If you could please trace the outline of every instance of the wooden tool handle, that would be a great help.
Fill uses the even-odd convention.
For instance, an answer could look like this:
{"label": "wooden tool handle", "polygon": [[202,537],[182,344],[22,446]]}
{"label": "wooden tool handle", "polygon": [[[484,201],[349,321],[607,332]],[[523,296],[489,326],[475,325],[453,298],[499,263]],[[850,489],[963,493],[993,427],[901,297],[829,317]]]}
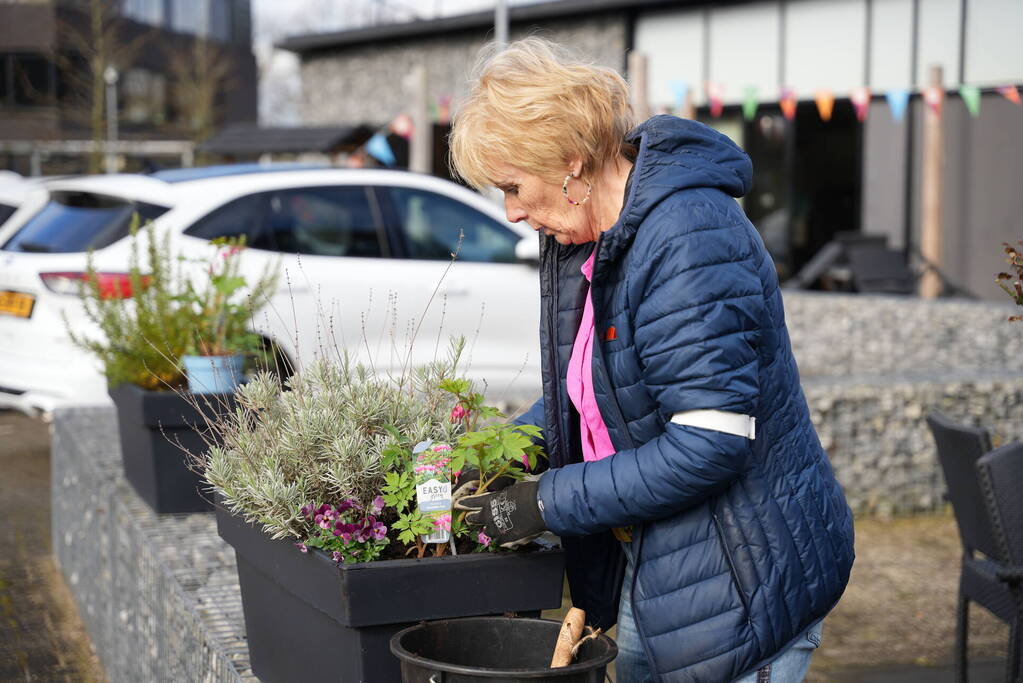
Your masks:
{"label": "wooden tool handle", "polygon": [[573,607],[568,612],[563,620],[550,666],[552,668],[558,668],[566,666],[572,663],[573,657],[572,648],[582,635],[585,623],[585,611]]}

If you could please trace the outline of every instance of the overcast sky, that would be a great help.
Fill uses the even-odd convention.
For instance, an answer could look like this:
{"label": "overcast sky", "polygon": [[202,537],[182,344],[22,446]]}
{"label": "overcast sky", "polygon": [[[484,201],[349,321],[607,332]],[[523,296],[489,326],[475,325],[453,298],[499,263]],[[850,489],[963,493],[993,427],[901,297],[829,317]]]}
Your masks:
{"label": "overcast sky", "polygon": [[[260,121],[265,125],[300,125],[299,106],[301,91],[297,57],[290,53],[273,49],[273,43],[289,36],[319,32],[327,32],[370,25],[376,22],[387,23],[454,15],[491,9],[495,6],[494,0],[252,0],[254,46],[260,70]],[[509,0],[508,5],[518,5],[537,0]]]}

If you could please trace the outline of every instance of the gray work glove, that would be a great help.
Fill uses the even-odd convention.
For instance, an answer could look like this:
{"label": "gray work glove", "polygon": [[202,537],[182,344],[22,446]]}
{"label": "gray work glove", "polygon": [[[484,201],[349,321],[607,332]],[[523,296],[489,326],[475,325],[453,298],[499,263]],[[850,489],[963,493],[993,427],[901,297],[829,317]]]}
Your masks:
{"label": "gray work glove", "polygon": [[527,480],[518,482],[497,492],[462,497],[454,503],[456,509],[469,511],[465,518],[467,524],[482,526],[484,531],[497,545],[507,548],[513,548],[529,542],[546,530],[546,526],[541,515],[537,496],[538,480]]}

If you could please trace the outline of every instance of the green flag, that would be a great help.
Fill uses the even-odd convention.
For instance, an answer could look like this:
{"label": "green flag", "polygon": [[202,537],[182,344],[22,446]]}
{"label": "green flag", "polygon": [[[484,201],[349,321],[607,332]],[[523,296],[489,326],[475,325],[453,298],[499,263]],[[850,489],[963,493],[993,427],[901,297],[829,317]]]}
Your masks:
{"label": "green flag", "polygon": [[758,98],[758,90],[756,86],[747,86],[744,91],[744,99],[742,107],[745,120],[750,121],[755,117],[759,105]]}
{"label": "green flag", "polygon": [[975,118],[979,116],[981,95],[979,87],[971,85],[962,85],[959,89],[959,93],[971,115]]}

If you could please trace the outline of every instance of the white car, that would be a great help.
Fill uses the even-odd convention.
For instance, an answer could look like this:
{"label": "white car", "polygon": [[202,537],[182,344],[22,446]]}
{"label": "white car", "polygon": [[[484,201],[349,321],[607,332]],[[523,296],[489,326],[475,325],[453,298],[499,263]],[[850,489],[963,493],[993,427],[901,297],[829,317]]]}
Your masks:
{"label": "white car", "polygon": [[486,381],[488,396],[518,400],[539,392],[537,238],[528,226],[507,222],[498,206],[459,185],[433,177],[398,171],[349,169],[287,170],[242,165],[160,172],[153,175],[106,175],[47,182],[47,201],[42,208],[0,227],[0,407],[44,413],[63,403],[100,403],[108,400],[98,361],[70,343],[65,321],[77,331],[94,335],[77,296],[90,250],[99,274],[114,286],[128,271],[132,215],[152,221],[159,234],[170,234],[173,251],[202,260],[214,250],[209,239],[244,234],[249,246],[242,254],[243,271],[251,284],[268,264],[280,264],[280,285],[270,303],[254,316],[252,328],[299,365],[313,357],[344,347],[379,371],[400,372],[408,357],[409,339],[415,333],[410,362],[415,365],[445,354],[450,336],[465,335],[469,376]]}
{"label": "white car", "polygon": [[5,171],[0,171],[0,228],[9,220],[13,221],[17,220],[16,214],[20,209],[24,212],[32,212],[39,209],[45,201],[45,191],[42,185],[46,179],[40,178],[24,178],[16,173]]}

